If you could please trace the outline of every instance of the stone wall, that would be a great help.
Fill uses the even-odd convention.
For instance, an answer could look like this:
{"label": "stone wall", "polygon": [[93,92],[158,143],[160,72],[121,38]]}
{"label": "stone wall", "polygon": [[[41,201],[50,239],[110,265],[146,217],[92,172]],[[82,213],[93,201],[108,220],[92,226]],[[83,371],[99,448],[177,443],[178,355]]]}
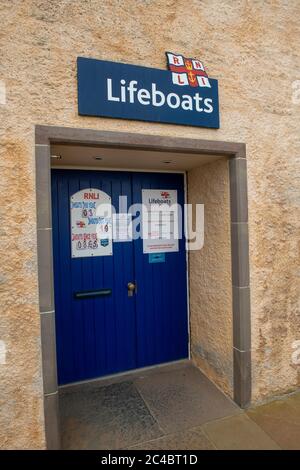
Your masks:
{"label": "stone wall", "polygon": [[[136,132],[151,134],[246,142],[248,156],[251,262],[253,361],[253,399],[257,400],[294,389],[300,385],[300,366],[292,363],[293,342],[300,339],[299,290],[299,195],[296,188],[300,146],[299,129],[300,105],[292,104],[292,82],[299,78],[300,8],[299,0],[260,0],[253,2],[242,0],[80,0],[0,0],[1,29],[0,34],[0,82],[0,190],[1,198],[0,257],[1,261],[0,290],[1,319],[0,340],[5,342],[7,353],[6,365],[0,365],[0,446],[7,448],[44,448],[40,346],[36,265],[36,229],[34,170],[34,124],[40,124]],[[76,58],[82,56],[165,68],[165,50],[203,59],[210,76],[218,78],[220,91],[221,130],[217,130],[139,122],[80,117],[77,113]]]}
{"label": "stone wall", "polygon": [[232,397],[233,393],[233,359],[232,346],[233,342],[232,309],[231,254],[228,159],[221,159],[188,172],[188,202],[192,204],[204,204],[204,244],[201,250],[190,251],[189,256],[191,353],[194,361],[219,387]]}

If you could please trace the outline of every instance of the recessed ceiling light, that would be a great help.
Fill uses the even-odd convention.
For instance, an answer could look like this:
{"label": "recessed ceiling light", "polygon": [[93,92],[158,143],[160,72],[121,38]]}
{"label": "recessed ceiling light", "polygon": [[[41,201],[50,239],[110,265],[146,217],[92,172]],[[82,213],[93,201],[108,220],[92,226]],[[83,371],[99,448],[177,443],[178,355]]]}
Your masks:
{"label": "recessed ceiling light", "polygon": [[63,158],[62,157],[61,155],[51,155],[51,158],[59,160]]}
{"label": "recessed ceiling light", "polygon": [[104,160],[103,159],[103,158],[99,156],[94,156],[93,158],[98,161]]}

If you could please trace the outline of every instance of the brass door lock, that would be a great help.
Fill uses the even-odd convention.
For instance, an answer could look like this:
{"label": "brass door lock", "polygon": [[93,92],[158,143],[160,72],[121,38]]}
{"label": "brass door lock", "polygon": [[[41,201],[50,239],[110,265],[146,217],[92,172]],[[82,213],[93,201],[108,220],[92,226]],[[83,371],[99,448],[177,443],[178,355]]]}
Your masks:
{"label": "brass door lock", "polygon": [[130,282],[128,282],[127,287],[128,293],[128,297],[134,296],[133,295],[134,291],[136,294],[136,283]]}

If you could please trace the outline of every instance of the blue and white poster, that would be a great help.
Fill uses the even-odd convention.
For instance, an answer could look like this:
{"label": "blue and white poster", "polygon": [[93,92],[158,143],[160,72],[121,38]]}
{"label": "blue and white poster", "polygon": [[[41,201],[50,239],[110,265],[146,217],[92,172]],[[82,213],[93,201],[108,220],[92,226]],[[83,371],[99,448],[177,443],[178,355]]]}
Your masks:
{"label": "blue and white poster", "polygon": [[111,200],[110,196],[101,190],[91,188],[87,188],[79,191],[72,195],[70,199],[71,231],[71,252],[72,258],[78,258],[102,256],[111,256],[113,252],[112,245],[112,215]]}

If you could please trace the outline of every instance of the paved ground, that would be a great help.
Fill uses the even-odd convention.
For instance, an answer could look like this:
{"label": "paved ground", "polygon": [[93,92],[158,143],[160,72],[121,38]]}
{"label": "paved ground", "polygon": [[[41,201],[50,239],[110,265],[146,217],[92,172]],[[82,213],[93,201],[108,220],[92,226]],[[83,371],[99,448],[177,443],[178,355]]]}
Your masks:
{"label": "paved ground", "polygon": [[121,382],[114,379],[107,381],[74,386],[60,390],[60,403],[62,438],[63,449],[126,449],[185,450],[210,449],[300,449],[300,393],[243,412],[217,389],[199,370],[189,363],[182,363],[126,376]]}

